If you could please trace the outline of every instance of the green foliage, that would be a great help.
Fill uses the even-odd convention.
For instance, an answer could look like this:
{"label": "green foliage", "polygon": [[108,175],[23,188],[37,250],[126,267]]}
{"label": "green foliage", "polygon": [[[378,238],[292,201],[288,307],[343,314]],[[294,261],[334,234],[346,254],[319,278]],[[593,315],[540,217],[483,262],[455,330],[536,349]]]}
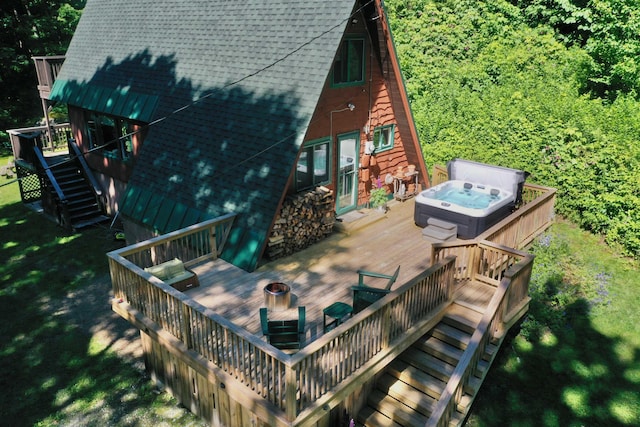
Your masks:
{"label": "green foliage", "polygon": [[558,39],[569,45],[575,44],[583,47],[593,60],[585,66],[585,78],[582,84],[583,88],[596,96],[613,100],[620,94],[640,94],[640,64],[638,57],[640,50],[640,15],[638,11],[638,2],[634,0],[512,0],[521,10],[527,22],[532,26],[549,26],[553,28]]}
{"label": "green foliage", "polygon": [[384,188],[375,188],[371,190],[369,199],[370,207],[375,208],[384,205],[388,200],[388,196]]}
{"label": "green foliage", "polygon": [[[530,308],[517,336],[507,337],[473,407],[467,426],[501,426],[505,425],[544,426],[586,425],[627,426],[640,424],[640,396],[637,392],[640,381],[640,360],[636,357],[640,342],[635,325],[640,321],[637,309],[640,299],[638,292],[637,263],[616,256],[594,236],[568,223],[559,222],[537,240],[531,249],[536,255],[530,285]],[[495,405],[506,400],[507,405]]]}
{"label": "green foliage", "polygon": [[518,8],[500,0],[481,2],[425,1],[419,3],[409,1],[387,2],[392,27],[427,165],[442,164],[456,157],[523,169],[531,173],[529,181],[558,188],[557,212],[590,231],[604,235],[608,243],[620,247],[624,254],[640,258],[640,195],[636,189],[640,180],[640,106],[633,95],[622,95],[610,102],[581,95],[581,88],[593,59],[578,46],[568,47],[556,39],[553,29],[542,25],[532,28],[526,24],[527,18]]}
{"label": "green foliage", "polygon": [[0,69],[0,130],[29,126],[35,124],[42,115],[41,105],[36,87],[37,77],[31,56],[52,55],[61,55],[65,53],[85,2],[84,0],[63,1],[59,0],[33,0],[28,2],[16,0],[4,0],[0,5],[0,26],[6,30],[0,33],[0,60],[3,65]]}
{"label": "green foliage", "polygon": [[[0,410],[3,425],[20,426],[80,425],[87,426],[157,426],[199,426],[206,425],[164,393],[159,393],[143,370],[123,361],[110,347],[114,342],[103,338],[125,336],[122,319],[107,317],[110,286],[106,253],[123,245],[114,241],[106,229],[96,228],[71,235],[38,214],[29,210],[21,203],[17,183],[0,186],[0,293],[0,383],[9,391],[0,398]],[[90,335],[89,325],[99,327],[103,340],[97,340]],[[88,318],[100,312],[106,313],[103,322]],[[0,157],[0,164],[6,164],[7,158]],[[5,183],[4,177],[0,177],[0,185]],[[94,305],[102,305],[103,309],[95,309]]]}

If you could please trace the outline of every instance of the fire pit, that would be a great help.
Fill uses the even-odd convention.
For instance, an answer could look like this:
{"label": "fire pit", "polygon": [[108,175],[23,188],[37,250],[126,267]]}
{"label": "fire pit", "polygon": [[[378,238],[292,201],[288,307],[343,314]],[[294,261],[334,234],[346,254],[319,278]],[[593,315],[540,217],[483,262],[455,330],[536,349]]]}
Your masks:
{"label": "fire pit", "polygon": [[264,289],[265,301],[265,305],[269,310],[278,311],[282,311],[287,310],[290,306],[290,288],[287,284],[279,282],[273,282],[266,285]]}

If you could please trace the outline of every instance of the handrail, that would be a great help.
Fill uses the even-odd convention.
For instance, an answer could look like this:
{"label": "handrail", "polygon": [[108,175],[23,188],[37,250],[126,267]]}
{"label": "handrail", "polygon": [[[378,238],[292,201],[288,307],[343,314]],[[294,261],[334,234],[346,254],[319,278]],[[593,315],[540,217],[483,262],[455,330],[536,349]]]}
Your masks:
{"label": "handrail", "polygon": [[33,147],[35,155],[39,162],[39,164],[46,175],[56,194],[61,202],[66,203],[67,199],[57,181],[43,155],[37,146]]}
{"label": "handrail", "polygon": [[451,419],[463,394],[464,387],[468,384],[469,379],[474,374],[478,364],[486,350],[487,346],[493,338],[500,334],[500,340],[503,336],[501,332],[504,312],[507,304],[512,282],[517,281],[529,282],[534,256],[529,255],[512,267],[506,272],[488,306],[486,311],[470,340],[439,399],[426,425],[427,427],[448,426]]}
{"label": "handrail", "polygon": [[68,140],[68,145],[70,153],[72,152],[75,157],[78,161],[80,165],[80,169],[91,185],[92,189],[97,200],[101,210],[104,210],[104,205],[105,201],[103,196],[103,192],[100,186],[94,176],[78,146],[75,143],[74,139],[72,138]]}
{"label": "handrail", "polygon": [[33,151],[39,164],[35,166],[39,173],[44,172],[47,180],[54,190],[58,199],[59,207],[59,211],[54,213],[53,209],[54,207],[51,203],[54,201],[50,200],[51,204],[47,202],[46,196],[43,192],[43,206],[45,210],[52,209],[49,213],[56,216],[61,225],[65,227],[70,227],[70,217],[68,209],[68,203],[67,198],[59,185],[46,160],[38,147],[34,145]]}
{"label": "handrail", "polygon": [[[523,193],[526,197],[522,197],[525,204],[516,211],[518,215],[511,215],[496,224],[476,237],[477,240],[487,240],[507,246],[520,249],[526,246],[538,235],[552,223],[555,215],[554,211],[555,197],[557,190],[553,188],[541,186],[533,184],[525,184]],[[535,194],[536,198],[531,199]]]}
{"label": "handrail", "polygon": [[452,255],[456,256],[456,279],[460,281],[471,280],[479,280],[496,286],[503,277],[508,268],[529,255],[525,252],[485,240],[479,241],[468,241],[438,242],[432,244],[431,259],[434,263]]}
{"label": "handrail", "polygon": [[53,141],[53,145],[49,148],[48,145],[50,139],[39,135],[37,138],[44,150],[53,150],[59,146],[67,143],[68,139],[68,135],[71,131],[71,127],[69,123],[51,125],[48,129],[46,125],[29,127],[14,129],[10,129],[6,131],[9,134],[15,159],[22,159],[21,152],[20,142],[18,138],[21,134],[26,134],[36,132],[48,133],[52,132],[51,137],[51,141]]}
{"label": "handrail", "polygon": [[[236,214],[230,213],[208,220],[116,250],[107,254],[110,258],[117,259],[121,257],[130,261],[137,267],[142,268],[167,261],[176,256],[180,256],[186,265],[193,264],[204,259],[215,259],[223,250]],[[204,231],[208,236],[202,236]]]}

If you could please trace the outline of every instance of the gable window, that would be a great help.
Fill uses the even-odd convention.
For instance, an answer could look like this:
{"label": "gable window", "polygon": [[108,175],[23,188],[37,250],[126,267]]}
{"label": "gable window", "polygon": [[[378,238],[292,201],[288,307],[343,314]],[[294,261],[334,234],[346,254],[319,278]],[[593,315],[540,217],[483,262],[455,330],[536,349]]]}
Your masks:
{"label": "gable window", "polygon": [[394,145],[394,135],[395,125],[391,124],[378,127],[374,128],[373,140],[376,152],[384,151],[393,147]]}
{"label": "gable window", "polygon": [[133,146],[131,134],[134,130],[134,124],[127,120],[93,113],[89,115],[87,122],[87,127],[89,139],[89,146],[90,150],[102,153],[104,157],[118,159],[126,161],[132,157]]}
{"label": "gable window", "polygon": [[320,185],[326,184],[330,182],[330,174],[329,163],[330,159],[329,144],[329,138],[306,142],[302,150],[296,168],[296,191],[298,191]]}
{"label": "gable window", "polygon": [[332,78],[332,83],[334,86],[349,85],[355,85],[364,83],[364,71],[365,43],[364,38],[351,38],[343,40],[333,67]]}

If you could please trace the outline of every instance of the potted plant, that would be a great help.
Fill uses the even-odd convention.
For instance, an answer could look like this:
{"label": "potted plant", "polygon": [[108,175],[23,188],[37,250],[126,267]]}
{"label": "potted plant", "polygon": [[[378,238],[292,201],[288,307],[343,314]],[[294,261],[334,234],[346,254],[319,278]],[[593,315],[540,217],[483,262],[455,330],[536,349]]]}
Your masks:
{"label": "potted plant", "polygon": [[370,193],[369,203],[371,208],[382,210],[386,210],[386,204],[388,200],[386,189],[382,185],[380,178],[378,177],[376,180],[376,187],[371,190]]}

